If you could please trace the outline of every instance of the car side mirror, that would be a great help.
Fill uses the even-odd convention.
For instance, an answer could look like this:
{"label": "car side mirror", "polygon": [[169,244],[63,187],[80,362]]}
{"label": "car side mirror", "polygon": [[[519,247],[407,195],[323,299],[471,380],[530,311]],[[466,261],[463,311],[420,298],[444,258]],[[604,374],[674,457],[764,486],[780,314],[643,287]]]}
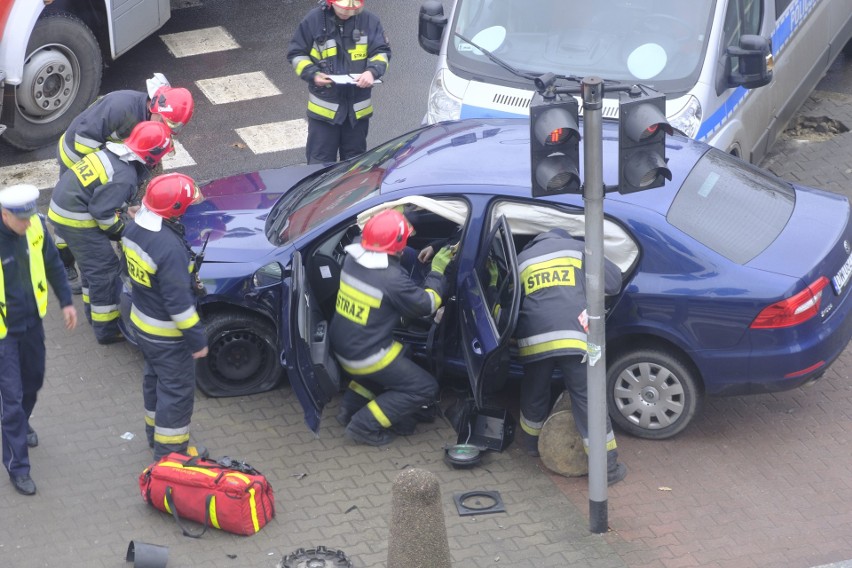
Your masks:
{"label": "car side mirror", "polygon": [[444,14],[442,2],[436,0],[426,0],[421,6],[419,16],[419,21],[418,38],[421,47],[430,54],[437,55],[440,51],[442,35],[447,22],[447,18]]}
{"label": "car side mirror", "polygon": [[729,46],[726,51],[730,59],[739,61],[737,66],[731,65],[732,70],[735,66],[737,71],[731,71],[729,75],[730,86],[742,86],[748,89],[758,88],[768,84],[772,78],[772,67],[773,63],[770,40],[760,35],[742,35],[738,46]]}

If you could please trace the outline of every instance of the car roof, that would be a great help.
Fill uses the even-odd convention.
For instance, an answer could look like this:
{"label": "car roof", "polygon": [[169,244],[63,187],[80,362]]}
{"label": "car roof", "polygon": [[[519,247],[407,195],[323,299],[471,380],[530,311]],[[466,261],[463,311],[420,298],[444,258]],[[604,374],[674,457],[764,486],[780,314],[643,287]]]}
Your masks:
{"label": "car roof", "polygon": [[[529,134],[529,122],[526,118],[508,119],[484,118],[444,122],[426,127],[404,137],[407,148],[405,152],[399,152],[384,174],[381,192],[385,194],[437,186],[465,187],[472,193],[489,192],[489,188],[501,187],[501,193],[531,197]],[[665,213],[683,180],[703,153],[707,151],[707,145],[678,135],[668,136],[666,153],[673,178],[665,187],[624,196],[609,191],[606,197],[646,207]],[[606,186],[617,186],[618,148],[618,128],[616,123],[603,121],[603,179]],[[583,141],[580,145],[580,167],[581,179],[585,177]]]}

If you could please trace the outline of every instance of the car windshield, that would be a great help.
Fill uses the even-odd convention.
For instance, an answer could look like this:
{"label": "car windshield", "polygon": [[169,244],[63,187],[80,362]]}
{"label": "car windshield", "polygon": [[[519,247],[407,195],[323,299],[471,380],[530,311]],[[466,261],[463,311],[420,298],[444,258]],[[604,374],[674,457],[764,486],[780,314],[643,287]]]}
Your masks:
{"label": "car windshield", "polygon": [[[593,75],[612,81],[647,81],[659,91],[670,94],[686,92],[695,82],[700,72],[715,10],[715,0],[603,0],[596,2],[572,0],[459,0],[453,30],[520,71],[538,75],[545,72],[582,77]],[[516,78],[493,62],[481,51],[454,35],[448,46],[448,65],[461,76],[497,77],[529,87],[529,82]]]}
{"label": "car windshield", "polygon": [[318,177],[310,177],[295,186],[275,204],[267,220],[266,235],[272,244],[281,246],[298,238],[329,219],[345,211],[354,205],[378,194],[385,175],[406,153],[411,144],[420,134],[418,130],[379,146],[352,160],[339,164]]}
{"label": "car windshield", "polygon": [[697,163],[682,185],[667,214],[669,223],[703,244],[736,263],[745,264],[763,251],[783,230],[791,216],[795,205],[795,191],[790,185],[719,150],[710,149]]}

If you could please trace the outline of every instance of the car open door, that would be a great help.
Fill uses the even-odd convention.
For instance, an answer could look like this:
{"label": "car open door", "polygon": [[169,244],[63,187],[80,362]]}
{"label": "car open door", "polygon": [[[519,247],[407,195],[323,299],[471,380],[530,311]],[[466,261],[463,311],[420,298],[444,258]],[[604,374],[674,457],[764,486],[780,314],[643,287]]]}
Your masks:
{"label": "car open door", "polygon": [[460,269],[458,286],[459,314],[464,355],[476,406],[483,407],[483,395],[502,382],[508,371],[508,357],[509,343],[517,322],[521,294],[515,247],[506,217],[501,216],[479,248],[480,252],[472,271]]}
{"label": "car open door", "polygon": [[297,251],[293,253],[290,274],[283,279],[282,314],[280,329],[281,363],[286,367],[290,384],[304,410],[305,424],[318,435],[323,408],[340,389],[340,373],[331,351],[328,338],[328,322],[324,319],[308,285],[301,254]]}

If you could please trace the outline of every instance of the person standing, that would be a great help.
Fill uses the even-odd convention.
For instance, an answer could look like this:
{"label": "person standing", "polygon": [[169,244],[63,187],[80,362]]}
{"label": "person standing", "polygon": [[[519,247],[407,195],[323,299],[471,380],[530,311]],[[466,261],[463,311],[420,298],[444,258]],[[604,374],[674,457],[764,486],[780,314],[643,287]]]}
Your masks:
{"label": "person standing", "polygon": [[[390,45],[378,17],[364,9],[364,0],[325,0],[323,5],[310,11],[300,23],[289,45],[287,57],[299,77],[308,83],[308,136],[306,148],[306,157],[309,164],[332,162],[349,159],[365,152],[370,117],[373,113],[371,92],[374,82],[386,73],[391,54]],[[348,84],[340,84],[332,79],[332,75],[350,77],[352,82]]]}
{"label": "person standing", "polygon": [[[150,120],[164,123],[175,136],[190,120],[194,111],[194,100],[188,89],[171,87],[166,78],[159,72],[146,82],[146,91],[121,90],[111,92],[99,98],[73,120],[58,142],[57,155],[60,176],[85,156],[104,148],[107,141],[119,143],[126,139],[138,123]],[[82,292],[74,257],[63,240],[56,239],[73,293],[78,294]]]}
{"label": "person standing", "polygon": [[190,424],[194,406],[194,393],[196,381],[194,359],[205,357],[208,352],[205,332],[196,309],[196,298],[194,291],[191,250],[184,238],[184,228],[179,222],[189,206],[200,202],[204,198],[193,179],[183,174],[173,173],[158,176],[152,179],[142,200],[142,206],[123,233],[122,244],[132,285],[132,302],[130,319],[144,357],[143,396],[147,439],[156,461],[171,452],[181,452],[190,455],[205,454],[189,446]]}
{"label": "person standing", "polygon": [[[585,360],[587,349],[585,316],[586,304],[583,242],[573,238],[564,229],[553,229],[535,237],[518,255],[519,269],[523,292],[515,335],[524,372],[520,396],[520,422],[519,441],[529,455],[537,457],[539,435],[551,408],[550,388],[554,370],[558,367],[563,375],[564,387],[571,399],[574,421],[588,453],[588,402]],[[616,483],[626,476],[626,466],[617,460],[617,447],[610,419],[606,416],[608,485]],[[621,287],[621,272],[615,264],[605,260],[605,294],[617,294]]]}
{"label": "person standing", "polygon": [[119,241],[125,225],[124,217],[119,213],[136,194],[141,181],[146,180],[151,171],[172,148],[171,130],[164,124],[151,121],[137,123],[123,144],[107,142],[105,149],[86,155],[61,177],[53,192],[49,207],[48,216],[58,237],[62,238],[75,256],[82,272],[83,298],[85,313],[99,343],[105,345],[124,340],[118,328],[119,311],[117,297],[117,281],[120,271],[120,263],[111,241]]}
{"label": "person standing", "polygon": [[443,273],[452,257],[452,251],[447,247],[436,254],[423,286],[416,285],[400,264],[399,258],[413,229],[402,213],[392,209],[383,211],[372,217],[365,224],[360,244],[346,246],[347,255],[342,268],[335,312],[330,325],[330,341],[336,357],[343,369],[352,379],[344,394],[338,421],[346,427],[345,436],[359,443],[380,446],[392,442],[395,434],[406,435],[413,433],[416,419],[422,408],[435,402],[439,384],[428,372],[403,355],[403,345],[393,338],[393,330],[402,316],[414,318],[432,315],[438,310],[447,286]]}
{"label": "person standing", "polygon": [[30,474],[28,447],[38,445],[37,435],[29,425],[29,419],[35,406],[38,392],[43,386],[46,362],[45,336],[42,320],[48,308],[48,283],[59,300],[66,328],[70,330],[76,326],[77,314],[72,302],[72,296],[58,252],[43,219],[37,212],[38,189],[31,185],[15,185],[0,190],[0,261],[0,380],[0,422],[2,426],[2,458],[14,488],[23,495],[36,494],[36,486]]}

